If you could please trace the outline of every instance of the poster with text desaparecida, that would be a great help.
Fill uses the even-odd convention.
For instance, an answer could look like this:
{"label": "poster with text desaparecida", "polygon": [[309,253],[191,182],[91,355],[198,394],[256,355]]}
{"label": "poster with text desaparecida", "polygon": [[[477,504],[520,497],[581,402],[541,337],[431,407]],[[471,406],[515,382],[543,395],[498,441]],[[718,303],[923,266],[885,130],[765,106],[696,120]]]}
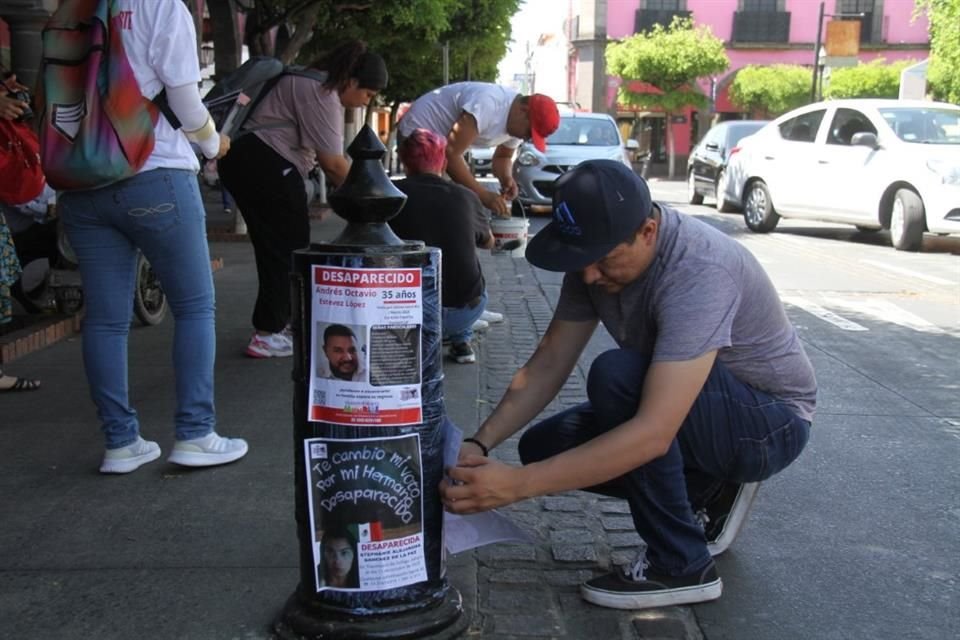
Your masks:
{"label": "poster with text desaparecida", "polygon": [[423,534],[423,480],[418,433],[393,437],[356,439],[312,438],[304,441],[310,520],[312,527],[316,591],[328,589],[372,591],[408,586],[427,579]]}

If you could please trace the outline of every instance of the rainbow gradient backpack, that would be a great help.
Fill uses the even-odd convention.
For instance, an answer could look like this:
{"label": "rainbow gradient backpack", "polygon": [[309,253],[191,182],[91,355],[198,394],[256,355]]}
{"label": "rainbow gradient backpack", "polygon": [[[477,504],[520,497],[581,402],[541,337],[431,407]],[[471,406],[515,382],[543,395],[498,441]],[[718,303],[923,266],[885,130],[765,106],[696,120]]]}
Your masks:
{"label": "rainbow gradient backpack", "polygon": [[59,190],[81,190],[105,186],[136,174],[150,156],[154,146],[154,130],[160,110],[142,95],[124,49],[120,31],[113,22],[124,19],[116,10],[116,0],[65,0],[41,32],[43,50],[36,101],[39,124],[40,151],[44,173],[51,186]]}

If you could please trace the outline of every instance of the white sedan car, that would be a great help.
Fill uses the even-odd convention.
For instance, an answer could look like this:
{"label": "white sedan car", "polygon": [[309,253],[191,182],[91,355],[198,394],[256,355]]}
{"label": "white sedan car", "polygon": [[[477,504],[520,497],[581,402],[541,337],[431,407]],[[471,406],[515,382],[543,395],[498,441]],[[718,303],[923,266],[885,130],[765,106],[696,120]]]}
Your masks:
{"label": "white sedan car", "polygon": [[613,118],[606,113],[582,112],[561,112],[558,129],[546,139],[546,152],[539,152],[531,142],[525,142],[518,147],[513,166],[513,175],[519,190],[519,201],[532,212],[550,212],[555,179],[585,160],[606,159],[618,160],[630,167],[629,151],[635,151],[639,146],[636,140],[631,139],[625,144]]}
{"label": "white sedan car", "polygon": [[942,234],[960,233],[960,106],[926,101],[858,99],[820,102],[788,112],[741,142],[741,151],[731,159],[729,173],[732,193],[742,204],[746,224],[753,232],[772,232],[781,217],[811,219],[852,224],[863,230],[889,229],[893,246],[901,250],[918,251],[925,231]]}

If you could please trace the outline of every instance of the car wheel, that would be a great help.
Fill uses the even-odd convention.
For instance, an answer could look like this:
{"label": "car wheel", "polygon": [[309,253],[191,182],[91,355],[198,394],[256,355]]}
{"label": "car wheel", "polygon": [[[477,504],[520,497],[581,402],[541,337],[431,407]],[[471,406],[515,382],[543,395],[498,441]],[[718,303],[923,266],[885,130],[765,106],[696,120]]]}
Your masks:
{"label": "car wheel", "polygon": [[703,195],[697,193],[695,178],[693,171],[690,171],[688,177],[688,202],[691,204],[701,204],[703,201]]}
{"label": "car wheel", "polygon": [[725,171],[721,171],[717,179],[715,187],[716,210],[720,212],[731,212],[735,210],[735,208],[730,202],[726,200],[725,195],[727,187],[727,179]]}
{"label": "car wheel", "polygon": [[924,204],[917,193],[908,189],[899,189],[896,193],[892,206],[890,222],[890,231],[892,244],[896,249],[906,251],[917,251],[921,248],[923,234],[925,227]]}
{"label": "car wheel", "polygon": [[745,222],[750,230],[759,233],[766,233],[772,231],[778,224],[780,216],[775,212],[769,192],[765,184],[761,181],[755,181],[749,185],[745,198],[743,214]]}

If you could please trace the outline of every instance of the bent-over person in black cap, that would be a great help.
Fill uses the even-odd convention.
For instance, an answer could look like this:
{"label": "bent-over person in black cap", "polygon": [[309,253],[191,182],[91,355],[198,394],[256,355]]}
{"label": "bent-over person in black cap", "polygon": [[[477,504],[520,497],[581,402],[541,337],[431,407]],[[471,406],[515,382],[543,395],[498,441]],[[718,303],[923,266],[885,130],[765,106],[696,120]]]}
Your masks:
{"label": "bent-over person in black cap", "polygon": [[[747,514],[759,482],[784,469],[800,454],[809,437],[817,391],[813,368],[767,274],[746,248],[705,223],[651,200],[646,183],[618,161],[587,161],[558,179],[553,200],[553,221],[529,243],[526,255],[531,263],[546,270],[566,272],[554,317],[533,355],[517,373],[497,407],[474,436],[463,443],[458,462],[440,488],[446,508],[456,514],[483,511],[528,498],[580,488],[627,499],[636,529],[645,542],[632,566],[586,581],[580,594],[590,603],[624,610],[709,601],[721,596],[722,584],[712,557],[728,548]],[[487,458],[488,452],[534,419],[560,391],[600,320],[619,346],[594,359],[587,380],[587,401],[530,427],[519,440],[520,468]]]}

